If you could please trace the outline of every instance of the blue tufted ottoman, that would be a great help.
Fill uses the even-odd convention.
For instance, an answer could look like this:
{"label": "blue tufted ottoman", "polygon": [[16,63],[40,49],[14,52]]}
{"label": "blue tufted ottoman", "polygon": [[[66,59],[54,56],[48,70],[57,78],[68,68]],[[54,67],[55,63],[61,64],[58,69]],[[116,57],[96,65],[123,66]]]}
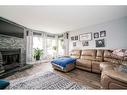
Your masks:
{"label": "blue tufted ottoman", "polygon": [[54,69],[60,70],[61,71],[66,72],[70,71],[75,68],[76,58],[67,57],[63,57],[61,58],[57,58],[52,61],[51,62],[52,65]]}

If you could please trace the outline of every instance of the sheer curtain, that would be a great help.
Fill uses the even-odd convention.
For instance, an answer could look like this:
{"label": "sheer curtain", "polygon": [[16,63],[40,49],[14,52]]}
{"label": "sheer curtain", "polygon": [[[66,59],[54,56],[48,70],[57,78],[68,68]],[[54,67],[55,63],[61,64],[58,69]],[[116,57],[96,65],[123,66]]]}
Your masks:
{"label": "sheer curtain", "polygon": [[27,38],[27,44],[26,47],[27,49],[26,52],[27,50],[26,54],[27,58],[26,59],[27,63],[33,62],[32,61],[32,57],[33,43],[33,32],[29,30],[25,31],[28,33],[26,33],[27,35],[26,40]]}

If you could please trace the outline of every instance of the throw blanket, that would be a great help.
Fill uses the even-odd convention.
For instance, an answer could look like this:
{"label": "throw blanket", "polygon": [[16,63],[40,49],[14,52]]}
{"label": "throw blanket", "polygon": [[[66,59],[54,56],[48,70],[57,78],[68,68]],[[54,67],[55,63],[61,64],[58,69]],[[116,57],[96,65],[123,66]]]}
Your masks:
{"label": "throw blanket", "polygon": [[64,68],[66,68],[66,65],[70,64],[74,64],[76,62],[76,58],[66,57],[62,57],[64,58],[59,58],[55,59],[52,61],[50,62],[53,64],[60,66]]}
{"label": "throw blanket", "polygon": [[114,51],[113,49],[113,54],[118,55],[116,56],[121,56],[122,57],[127,56],[127,49],[115,49]]}

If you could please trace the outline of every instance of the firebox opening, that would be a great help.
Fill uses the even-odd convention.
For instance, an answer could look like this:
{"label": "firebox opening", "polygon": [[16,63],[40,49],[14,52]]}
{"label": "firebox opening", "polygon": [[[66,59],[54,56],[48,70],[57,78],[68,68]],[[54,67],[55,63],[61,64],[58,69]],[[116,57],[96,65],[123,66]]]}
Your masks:
{"label": "firebox opening", "polygon": [[20,66],[21,59],[20,56],[21,50],[19,49],[1,49],[0,51],[2,55],[2,64],[3,66],[6,71],[12,69],[16,68],[16,67]]}

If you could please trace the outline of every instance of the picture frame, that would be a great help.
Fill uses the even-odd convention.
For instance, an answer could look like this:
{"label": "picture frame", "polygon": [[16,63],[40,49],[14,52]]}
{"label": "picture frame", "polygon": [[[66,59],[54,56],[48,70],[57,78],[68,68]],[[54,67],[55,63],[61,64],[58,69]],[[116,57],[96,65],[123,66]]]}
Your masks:
{"label": "picture frame", "polygon": [[97,47],[105,47],[105,40],[103,39],[98,39],[100,40],[95,40],[96,46]]}
{"label": "picture frame", "polygon": [[106,31],[104,30],[105,31],[100,31],[100,37],[106,37]]}
{"label": "picture frame", "polygon": [[73,42],[73,46],[75,47],[76,46],[76,42]]}
{"label": "picture frame", "polygon": [[75,40],[78,40],[78,36],[75,36]]}
{"label": "picture frame", "polygon": [[79,35],[80,41],[88,41],[92,40],[92,33],[83,33],[85,34],[81,34]]}
{"label": "picture frame", "polygon": [[82,44],[84,46],[89,46],[89,42],[87,41],[83,41]]}
{"label": "picture frame", "polygon": [[74,41],[74,36],[73,37],[72,35],[71,40]]}
{"label": "picture frame", "polygon": [[99,33],[97,32],[95,33],[94,34],[94,39],[97,38],[99,38]]}

